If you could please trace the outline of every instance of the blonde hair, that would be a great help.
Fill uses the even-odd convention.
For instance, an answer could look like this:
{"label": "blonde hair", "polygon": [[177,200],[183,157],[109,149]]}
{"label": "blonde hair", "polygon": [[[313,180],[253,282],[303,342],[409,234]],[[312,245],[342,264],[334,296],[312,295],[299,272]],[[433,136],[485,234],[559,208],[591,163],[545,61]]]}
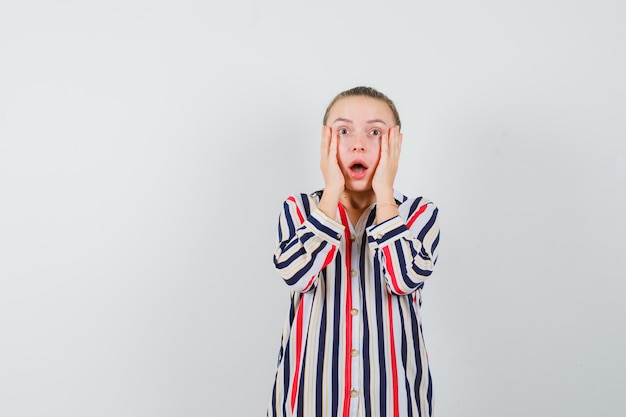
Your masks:
{"label": "blonde hair", "polygon": [[323,124],[326,125],[329,113],[334,104],[339,100],[343,98],[357,96],[362,96],[369,97],[380,100],[386,103],[390,109],[394,118],[394,122],[401,128],[401,123],[398,111],[393,101],[383,93],[371,87],[363,86],[358,86],[344,91],[335,96],[327,107],[323,119]]}

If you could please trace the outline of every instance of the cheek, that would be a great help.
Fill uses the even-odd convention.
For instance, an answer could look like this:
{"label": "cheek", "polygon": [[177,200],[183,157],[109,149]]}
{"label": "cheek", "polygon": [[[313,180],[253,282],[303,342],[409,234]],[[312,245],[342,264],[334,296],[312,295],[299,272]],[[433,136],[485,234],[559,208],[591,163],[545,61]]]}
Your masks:
{"label": "cheek", "polygon": [[380,156],[381,147],[380,146],[380,141],[378,141],[378,142],[374,144],[369,148],[370,152],[370,155],[376,160],[378,160]]}
{"label": "cheek", "polygon": [[341,146],[339,146],[337,150],[337,156],[338,162],[340,166],[345,167],[348,160],[349,154],[348,150]]}
{"label": "cheek", "polygon": [[337,148],[338,152],[342,152],[347,153],[351,148],[351,140],[348,138],[343,137],[345,138],[337,138]]}

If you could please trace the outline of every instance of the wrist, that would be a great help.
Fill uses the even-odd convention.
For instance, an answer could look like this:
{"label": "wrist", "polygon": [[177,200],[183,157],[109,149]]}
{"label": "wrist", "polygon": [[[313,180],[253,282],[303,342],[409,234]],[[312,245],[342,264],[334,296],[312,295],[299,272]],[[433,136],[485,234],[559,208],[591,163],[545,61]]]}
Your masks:
{"label": "wrist", "polygon": [[380,192],[376,193],[376,200],[378,204],[388,203],[392,203],[392,201],[395,205],[395,199],[393,191],[393,189],[389,189],[382,192]]}
{"label": "wrist", "polygon": [[323,193],[322,198],[326,197],[326,199],[336,199],[338,202],[345,187],[341,186],[334,186],[330,185],[332,186],[325,186],[323,190]]}
{"label": "wrist", "polygon": [[377,201],[376,206],[376,219],[379,224],[383,222],[399,215],[399,208],[396,202],[392,199],[391,201],[387,200]]}
{"label": "wrist", "polygon": [[317,208],[329,218],[335,218],[336,213],[338,204],[338,199],[329,198],[324,192],[321,200],[317,206]]}

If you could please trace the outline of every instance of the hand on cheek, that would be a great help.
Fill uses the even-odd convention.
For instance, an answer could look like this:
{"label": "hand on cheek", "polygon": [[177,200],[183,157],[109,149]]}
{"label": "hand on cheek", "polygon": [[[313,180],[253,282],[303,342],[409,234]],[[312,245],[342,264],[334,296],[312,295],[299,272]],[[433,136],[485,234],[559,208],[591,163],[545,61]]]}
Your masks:
{"label": "hand on cheek", "polygon": [[398,167],[402,140],[402,135],[399,130],[399,126],[394,126],[385,134],[381,136],[380,149],[380,156],[378,165],[372,181],[372,187],[377,197],[378,201],[393,200],[393,186]]}
{"label": "hand on cheek", "polygon": [[345,180],[338,163],[337,152],[337,138],[330,126],[324,126],[322,133],[320,163],[320,167],[325,183],[325,192],[337,193],[338,196],[344,189]]}

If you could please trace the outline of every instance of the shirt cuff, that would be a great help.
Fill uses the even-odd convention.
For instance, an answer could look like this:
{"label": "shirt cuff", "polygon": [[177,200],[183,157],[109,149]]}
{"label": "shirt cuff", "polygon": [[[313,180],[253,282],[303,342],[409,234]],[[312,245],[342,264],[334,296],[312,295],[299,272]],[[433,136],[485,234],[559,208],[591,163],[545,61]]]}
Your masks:
{"label": "shirt cuff", "polygon": [[310,231],[320,238],[336,246],[338,246],[343,235],[345,229],[344,225],[329,217],[317,208],[312,211],[310,216],[305,223],[305,224]]}
{"label": "shirt cuff", "polygon": [[377,249],[375,248],[386,246],[399,239],[406,237],[410,238],[410,232],[402,218],[399,216],[395,216],[379,224],[371,226],[366,229],[368,236],[368,243],[371,249]]}

